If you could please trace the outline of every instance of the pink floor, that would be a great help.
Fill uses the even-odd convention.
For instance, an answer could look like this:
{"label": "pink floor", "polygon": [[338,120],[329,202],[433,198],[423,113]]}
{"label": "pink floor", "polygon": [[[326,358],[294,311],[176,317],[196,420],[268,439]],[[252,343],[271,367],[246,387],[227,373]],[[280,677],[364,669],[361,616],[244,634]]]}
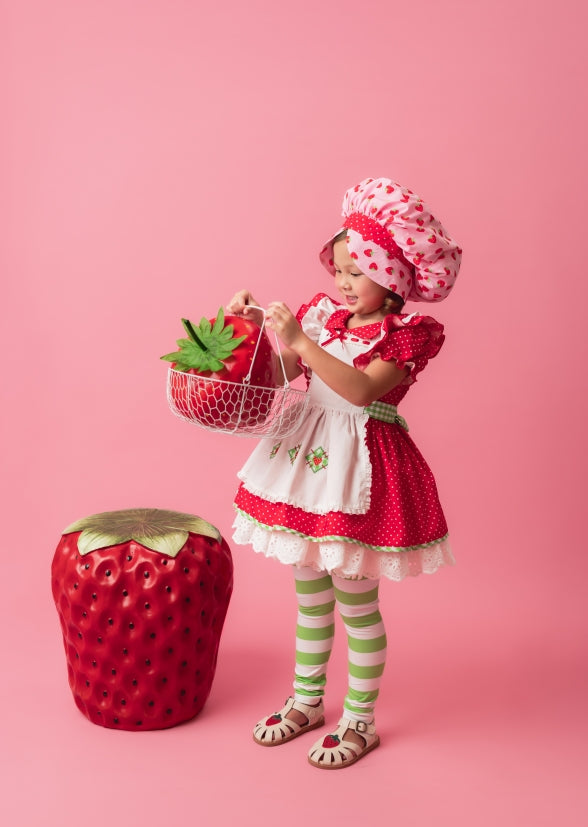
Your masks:
{"label": "pink floor", "polygon": [[[230,609],[211,697],[199,717],[175,729],[137,734],[111,731],[90,724],[77,710],[69,693],[57,618],[46,588],[38,593],[44,607],[31,624],[16,607],[3,660],[2,796],[0,811],[6,826],[144,825],[150,827],[188,821],[208,826],[228,823],[298,825],[303,817],[320,824],[335,819],[349,825],[371,819],[406,825],[583,825],[588,804],[585,780],[588,754],[587,669],[580,661],[583,642],[573,631],[539,616],[538,607],[525,611],[505,596],[497,607],[490,587],[473,593],[465,566],[419,581],[383,588],[383,606],[391,650],[377,716],[382,746],[355,767],[339,772],[320,772],[305,762],[314,733],[275,750],[259,748],[251,739],[251,727],[257,718],[279,706],[289,690],[291,655],[287,648],[294,601],[277,599],[263,607],[264,593],[251,578],[246,595],[239,587],[246,577],[266,571],[266,583],[286,587],[290,572],[249,554],[236,557],[236,593]],[[344,689],[345,642],[339,633],[331,663],[326,725],[336,722]],[[15,593],[4,598],[16,605]]]}

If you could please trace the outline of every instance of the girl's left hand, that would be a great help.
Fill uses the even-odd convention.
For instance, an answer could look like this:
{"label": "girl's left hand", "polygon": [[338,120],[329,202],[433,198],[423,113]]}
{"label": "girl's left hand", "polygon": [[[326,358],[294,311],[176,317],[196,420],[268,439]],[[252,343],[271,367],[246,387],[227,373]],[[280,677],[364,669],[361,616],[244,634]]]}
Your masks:
{"label": "girl's left hand", "polygon": [[300,336],[304,336],[302,329],[294,315],[284,302],[271,302],[266,311],[266,323],[271,329],[275,331],[286,346],[295,349],[295,345]]}

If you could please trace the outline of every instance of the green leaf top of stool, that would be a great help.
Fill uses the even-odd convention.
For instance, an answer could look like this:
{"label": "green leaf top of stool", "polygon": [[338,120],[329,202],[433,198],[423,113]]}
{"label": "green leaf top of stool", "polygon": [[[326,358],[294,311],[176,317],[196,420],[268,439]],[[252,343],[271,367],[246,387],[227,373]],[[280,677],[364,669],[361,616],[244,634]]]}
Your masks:
{"label": "green leaf top of stool", "polygon": [[82,556],[99,549],[128,542],[132,540],[145,547],[174,558],[183,547],[190,533],[199,534],[220,541],[222,535],[214,526],[201,518],[194,515],[161,509],[131,509],[119,511],[105,512],[89,516],[77,521],[66,528],[62,534],[81,532],[78,542],[78,550]]}

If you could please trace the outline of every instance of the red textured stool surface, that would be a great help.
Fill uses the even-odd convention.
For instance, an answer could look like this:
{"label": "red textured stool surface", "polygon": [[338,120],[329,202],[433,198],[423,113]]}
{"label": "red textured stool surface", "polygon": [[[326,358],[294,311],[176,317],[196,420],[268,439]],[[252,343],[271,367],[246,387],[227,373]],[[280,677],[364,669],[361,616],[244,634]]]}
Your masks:
{"label": "red textured stool surface", "polygon": [[77,707],[94,723],[113,728],[138,731],[170,727],[191,719],[201,710],[209,694],[214,676],[221,633],[232,591],[233,567],[230,549],[218,530],[196,516],[154,509],[135,509],[93,515],[67,528],[56,549],[52,565],[52,590],[62,627],[70,685]]}

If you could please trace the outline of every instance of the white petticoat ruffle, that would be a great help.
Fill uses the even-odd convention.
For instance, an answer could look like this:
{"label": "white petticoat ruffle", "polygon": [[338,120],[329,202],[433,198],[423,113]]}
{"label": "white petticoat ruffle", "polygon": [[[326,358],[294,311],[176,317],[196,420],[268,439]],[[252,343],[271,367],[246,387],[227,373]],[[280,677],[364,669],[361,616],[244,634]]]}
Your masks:
{"label": "white petticoat ruffle", "polygon": [[423,573],[432,574],[442,567],[456,564],[447,538],[430,546],[399,552],[382,552],[352,543],[339,541],[311,541],[302,536],[286,531],[265,529],[237,512],[234,525],[233,541],[241,545],[252,544],[253,550],[287,565],[311,568],[316,571],[324,571],[348,579],[379,579],[383,577],[399,582],[408,576],[416,576]]}

